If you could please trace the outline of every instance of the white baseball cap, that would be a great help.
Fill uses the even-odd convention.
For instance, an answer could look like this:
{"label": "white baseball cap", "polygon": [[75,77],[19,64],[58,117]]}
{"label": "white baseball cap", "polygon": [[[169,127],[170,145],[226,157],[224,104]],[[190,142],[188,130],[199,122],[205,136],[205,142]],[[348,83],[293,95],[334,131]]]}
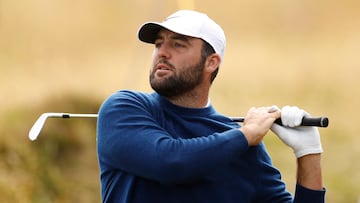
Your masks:
{"label": "white baseball cap", "polygon": [[211,45],[215,52],[220,55],[222,61],[224,56],[224,52],[226,44],[226,40],[224,32],[221,27],[206,15],[206,14],[195,11],[189,10],[181,10],[174,13],[167,18],[162,22],[147,22],[143,24],[140,28],[138,32],[138,38],[142,41],[148,43],[154,43],[156,39],[158,32],[162,29],[167,29],[176,33],[188,36],[202,39]]}

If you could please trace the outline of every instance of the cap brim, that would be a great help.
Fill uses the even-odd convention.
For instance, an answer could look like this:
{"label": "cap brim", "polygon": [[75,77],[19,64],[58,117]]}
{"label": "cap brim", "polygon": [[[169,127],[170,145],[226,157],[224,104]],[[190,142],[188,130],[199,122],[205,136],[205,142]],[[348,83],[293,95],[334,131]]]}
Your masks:
{"label": "cap brim", "polygon": [[140,28],[138,32],[138,38],[142,41],[148,43],[154,43],[156,39],[158,33],[161,29],[166,28],[159,23],[153,22],[149,22],[144,24],[143,24]]}

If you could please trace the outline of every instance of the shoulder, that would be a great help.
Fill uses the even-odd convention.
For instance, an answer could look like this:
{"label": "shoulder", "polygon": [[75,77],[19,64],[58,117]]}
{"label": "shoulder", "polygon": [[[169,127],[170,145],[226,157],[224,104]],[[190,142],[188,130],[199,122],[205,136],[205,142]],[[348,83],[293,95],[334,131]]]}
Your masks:
{"label": "shoulder", "polygon": [[158,104],[157,99],[158,101],[157,95],[154,93],[146,93],[137,91],[121,90],[114,93],[107,98],[102,104],[100,108],[100,112],[109,111],[121,111],[126,109],[129,111],[133,111],[137,109],[142,109],[142,110],[155,108]]}
{"label": "shoulder", "polygon": [[150,97],[151,94],[137,91],[127,90],[119,90],[108,97],[108,99],[129,99],[134,98],[132,99],[139,98],[145,98]]}
{"label": "shoulder", "polygon": [[99,110],[98,115],[98,126],[104,127],[105,126],[116,126],[120,123],[139,122],[143,121],[147,119],[152,119],[159,116],[161,107],[158,101],[159,99],[155,93],[146,93],[134,91],[122,90],[112,94],[104,101]]}
{"label": "shoulder", "polygon": [[154,98],[153,94],[146,93],[137,91],[122,90],[118,91],[109,96],[104,102],[104,104],[108,104],[108,103],[112,104],[133,103],[146,103],[150,102],[155,99]]}

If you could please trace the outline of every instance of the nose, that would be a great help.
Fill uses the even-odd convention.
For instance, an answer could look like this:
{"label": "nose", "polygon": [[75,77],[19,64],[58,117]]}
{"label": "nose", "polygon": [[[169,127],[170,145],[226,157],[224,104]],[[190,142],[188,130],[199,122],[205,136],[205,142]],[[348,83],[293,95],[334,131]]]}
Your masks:
{"label": "nose", "polygon": [[161,57],[168,58],[171,56],[170,52],[170,48],[169,50],[170,46],[169,47],[168,43],[163,42],[160,47],[159,45],[156,49],[156,55],[161,58]]}

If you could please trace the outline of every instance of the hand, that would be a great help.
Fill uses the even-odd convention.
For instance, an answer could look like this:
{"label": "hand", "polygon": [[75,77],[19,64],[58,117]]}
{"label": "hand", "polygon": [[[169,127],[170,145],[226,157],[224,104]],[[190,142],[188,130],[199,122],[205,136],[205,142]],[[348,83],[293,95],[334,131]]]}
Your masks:
{"label": "hand", "polygon": [[274,106],[270,107],[250,108],[245,118],[243,125],[240,129],[240,131],[242,131],[248,142],[249,146],[254,146],[259,144],[270,128],[272,124],[275,120],[276,119],[280,117],[280,111],[278,107]]}
{"label": "hand", "polygon": [[317,154],[323,152],[321,144],[319,130],[315,127],[299,127],[304,116],[309,114],[303,110],[296,107],[284,106],[281,111],[281,117],[283,126],[274,123],[271,128],[272,131],[286,144],[292,148],[297,158],[310,154]]}

